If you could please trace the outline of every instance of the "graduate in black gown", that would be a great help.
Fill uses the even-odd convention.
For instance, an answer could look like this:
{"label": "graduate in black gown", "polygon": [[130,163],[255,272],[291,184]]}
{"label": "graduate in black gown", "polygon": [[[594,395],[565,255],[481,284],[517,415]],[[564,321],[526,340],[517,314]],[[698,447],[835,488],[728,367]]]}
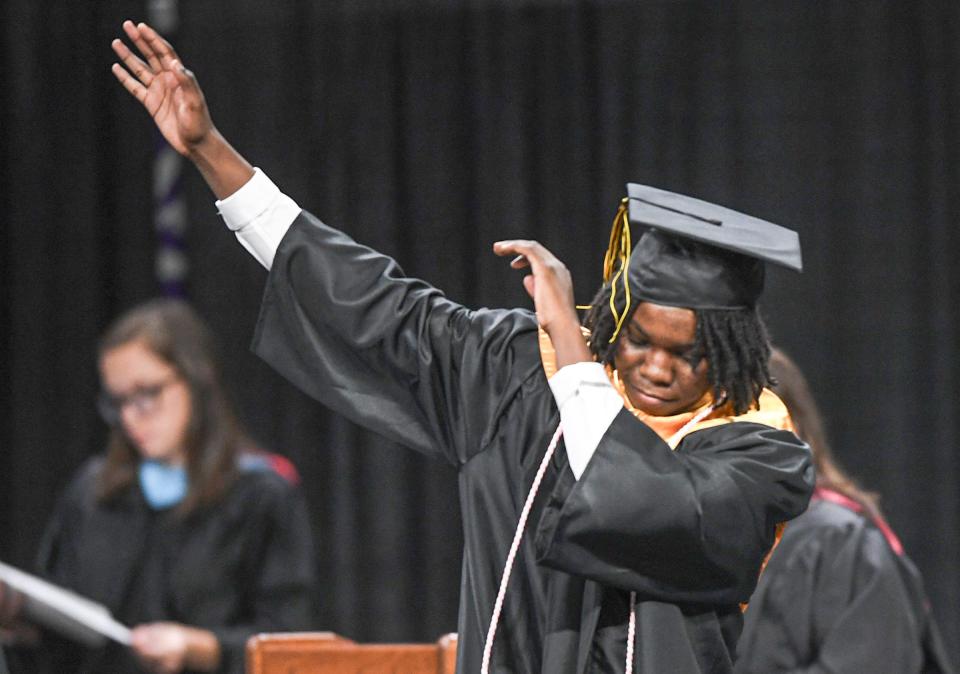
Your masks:
{"label": "graduate in black gown", "polygon": [[[116,39],[114,75],[145,107],[171,145],[194,162],[211,187],[226,223],[270,273],[254,340],[255,351],[297,386],[335,410],[399,443],[457,465],[465,542],[459,620],[458,672],[729,672],[742,621],[740,603],[748,599],[780,524],[804,511],[813,486],[809,449],[792,434],[784,406],[766,389],[768,343],[755,305],[763,282],[763,258],[798,268],[799,248],[795,233],[701,202],[634,185],[617,216],[606,282],[585,325],[593,334],[586,340],[575,310],[568,271],[556,258],[534,241],[500,241],[493,250],[533,272],[523,280],[537,310],[469,310],[424,282],[405,276],[396,263],[303,211],[233,150],[213,126],[196,80],[165,41],[149,27],[126,22],[123,28],[144,59]],[[655,225],[631,251],[629,226]]]}
{"label": "graduate in black gown", "polygon": [[766,567],[746,613],[744,632],[738,646],[737,672],[744,674],[814,673],[847,674],[904,674],[953,672],[923,588],[922,578],[880,512],[875,495],[861,489],[834,461],[820,414],[803,374],[787,355],[775,350],[770,368],[778,383],[775,389],[789,409],[799,435],[812,446],[818,484],[808,511],[790,523]]}

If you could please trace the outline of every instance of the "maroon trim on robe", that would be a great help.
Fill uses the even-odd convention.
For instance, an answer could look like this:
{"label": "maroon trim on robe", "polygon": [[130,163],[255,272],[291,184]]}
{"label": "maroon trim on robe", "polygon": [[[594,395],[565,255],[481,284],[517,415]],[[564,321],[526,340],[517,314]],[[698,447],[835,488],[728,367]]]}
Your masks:
{"label": "maroon trim on robe", "polygon": [[[814,492],[813,498],[827,501],[839,505],[859,514],[863,514],[864,508],[861,504],[850,498],[836,491],[821,487],[817,487]],[[901,556],[905,553],[901,542],[889,525],[882,517],[876,516],[870,518],[881,532],[896,555]]]}

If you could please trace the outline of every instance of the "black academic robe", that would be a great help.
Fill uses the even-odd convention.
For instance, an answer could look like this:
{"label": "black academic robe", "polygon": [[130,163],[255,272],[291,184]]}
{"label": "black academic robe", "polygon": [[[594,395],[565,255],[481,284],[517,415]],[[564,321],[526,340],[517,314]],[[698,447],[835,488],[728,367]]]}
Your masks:
{"label": "black academic robe", "polygon": [[[94,499],[96,478],[103,461],[97,457],[83,466],[60,500],[46,530],[39,557],[39,572],[46,578],[107,606],[118,620],[130,626],[153,621],[173,621],[213,631],[220,643],[223,658],[219,673],[243,674],[245,639],[259,631],[306,630],[314,628],[315,565],[311,531],[305,504],[299,491],[270,469],[241,471],[219,504],[182,519],[171,510],[155,511],[148,506],[137,485],[107,505]],[[36,659],[29,672],[122,674],[143,671],[127,648],[111,642],[103,648],[92,650],[47,632],[42,647],[20,657]]]}
{"label": "black academic robe", "polygon": [[736,671],[740,674],[903,674],[952,672],[916,568],[905,555],[896,553],[878,528],[869,519],[841,505],[815,498],[807,512],[789,524],[764,573],[745,615],[745,629],[739,644]]}
{"label": "black academic robe", "polygon": [[[689,434],[674,452],[648,427],[624,410],[616,417],[579,481],[573,479],[562,443],[547,472],[516,561],[494,647],[491,672],[526,674],[624,670],[628,590],[639,593],[635,672],[727,672],[742,619],[737,603],[748,599],[777,523],[803,512],[812,489],[809,451],[792,434],[756,424],[734,423]],[[254,339],[254,350],[301,389],[338,412],[398,442],[456,465],[465,540],[459,620],[458,672],[479,672],[484,641],[503,567],[523,502],[560,417],[541,365],[535,314],[526,310],[468,310],[428,284],[405,276],[393,260],[359,244],[303,211],[284,237],[273,263]]]}

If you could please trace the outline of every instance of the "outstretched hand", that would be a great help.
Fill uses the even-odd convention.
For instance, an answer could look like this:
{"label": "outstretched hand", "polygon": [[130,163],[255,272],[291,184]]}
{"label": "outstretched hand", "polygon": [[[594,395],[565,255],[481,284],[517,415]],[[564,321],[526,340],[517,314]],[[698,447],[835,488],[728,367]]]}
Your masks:
{"label": "outstretched hand", "polygon": [[591,355],[581,332],[575,306],[572,279],[567,267],[539,242],[526,240],[507,240],[494,243],[494,253],[500,256],[516,256],[510,263],[514,269],[530,268],[532,273],[523,278],[524,287],[534,302],[538,322],[551,338],[557,354],[558,367],[574,362],[592,360]]}
{"label": "outstretched hand", "polygon": [[123,24],[124,32],[140,52],[141,58],[136,55],[119,39],[113,40],[111,46],[124,65],[113,63],[112,72],[122,85],[144,106],[169,144],[178,152],[193,161],[216,196],[221,200],[234,193],[248,181],[254,173],[253,167],[226,141],[213,125],[204,96],[193,74],[185,68],[171,45],[149,26],[143,23],[136,24],[126,20]]}
{"label": "outstretched hand", "polygon": [[111,46],[126,68],[117,63],[112,64],[112,72],[124,87],[146,108],[164,137],[177,152],[186,156],[209,136],[214,129],[203,94],[193,74],[185,68],[171,45],[146,23],[135,24],[128,20],[123,23],[124,32],[137,48],[143,58],[138,58],[121,39],[114,39]]}

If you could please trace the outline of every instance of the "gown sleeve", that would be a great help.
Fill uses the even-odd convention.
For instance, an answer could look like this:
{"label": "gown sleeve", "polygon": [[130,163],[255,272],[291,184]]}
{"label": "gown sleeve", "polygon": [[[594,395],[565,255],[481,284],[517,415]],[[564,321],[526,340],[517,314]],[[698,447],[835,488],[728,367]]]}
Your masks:
{"label": "gown sleeve", "polygon": [[[254,338],[254,350],[276,370],[312,397],[360,424],[402,444],[431,455],[440,455],[456,465],[464,462],[490,442],[497,419],[525,380],[540,367],[536,336],[536,320],[531,312],[520,310],[470,310],[450,300],[430,284],[405,276],[394,260],[352,240],[304,211],[297,217],[281,243],[271,269]],[[518,348],[518,336],[527,336]]]}
{"label": "gown sleeve", "polygon": [[869,672],[880,674],[944,670],[923,668],[923,616],[913,609],[913,599],[898,568],[898,561],[878,530],[862,526],[823,528],[804,545],[777,559],[765,573],[769,574],[749,607],[736,670],[739,674],[839,674]]}
{"label": "gown sleeve", "polygon": [[694,604],[731,604],[746,601],[754,588],[762,560],[773,544],[776,525],[804,511],[814,487],[809,449],[791,433],[754,423],[736,422],[692,433],[673,451],[648,427],[623,409],[605,434],[579,481],[561,479],[551,494],[538,528],[536,542],[539,561],[552,567],[622,589],[636,591],[645,599]]}

